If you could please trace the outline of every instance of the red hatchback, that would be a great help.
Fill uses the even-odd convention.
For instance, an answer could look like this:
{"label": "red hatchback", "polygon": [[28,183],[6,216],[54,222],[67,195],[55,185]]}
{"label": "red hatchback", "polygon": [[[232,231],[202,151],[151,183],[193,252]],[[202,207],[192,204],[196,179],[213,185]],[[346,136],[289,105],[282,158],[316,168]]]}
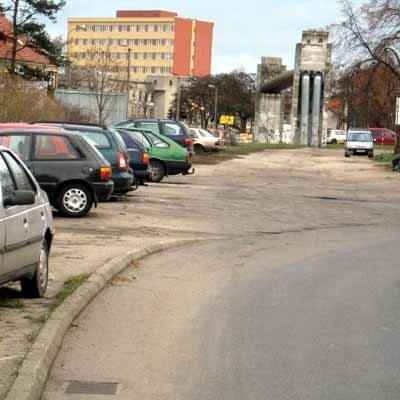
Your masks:
{"label": "red hatchback", "polygon": [[388,129],[384,128],[370,128],[371,133],[372,133],[374,144],[379,145],[394,145],[396,140],[396,133]]}

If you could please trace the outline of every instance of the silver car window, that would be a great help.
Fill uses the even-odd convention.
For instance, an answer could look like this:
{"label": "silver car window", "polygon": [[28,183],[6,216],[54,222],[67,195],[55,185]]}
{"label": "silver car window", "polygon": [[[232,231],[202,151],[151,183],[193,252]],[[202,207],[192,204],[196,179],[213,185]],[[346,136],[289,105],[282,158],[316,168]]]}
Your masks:
{"label": "silver car window", "polygon": [[16,189],[14,181],[8,168],[6,163],[2,156],[0,156],[0,174],[1,184],[3,203],[7,200],[11,200],[13,197]]}
{"label": "silver car window", "polygon": [[35,187],[32,184],[30,179],[27,174],[23,168],[14,158],[11,154],[7,152],[3,152],[3,155],[10,169],[15,180],[16,185],[18,190],[27,190],[36,191]]}

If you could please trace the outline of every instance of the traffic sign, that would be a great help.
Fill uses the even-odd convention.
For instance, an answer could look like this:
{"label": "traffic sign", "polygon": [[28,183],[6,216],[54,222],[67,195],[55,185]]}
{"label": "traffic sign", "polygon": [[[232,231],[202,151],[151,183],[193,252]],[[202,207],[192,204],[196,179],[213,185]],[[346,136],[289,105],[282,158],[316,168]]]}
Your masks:
{"label": "traffic sign", "polygon": [[220,120],[220,124],[223,125],[234,125],[234,116],[225,115],[221,115]]}

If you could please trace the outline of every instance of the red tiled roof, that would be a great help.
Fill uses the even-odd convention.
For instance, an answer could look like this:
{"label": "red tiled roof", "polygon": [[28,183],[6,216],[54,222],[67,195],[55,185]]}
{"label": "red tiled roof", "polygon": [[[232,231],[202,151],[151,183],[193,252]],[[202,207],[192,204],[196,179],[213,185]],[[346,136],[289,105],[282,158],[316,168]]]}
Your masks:
{"label": "red tiled roof", "polygon": [[[29,45],[25,47],[22,45],[18,45],[18,51],[16,54],[16,60],[22,62],[43,64],[48,65],[52,64],[49,58],[45,55],[41,49],[36,49]],[[0,39],[0,59],[11,59],[12,47],[12,42],[11,38],[13,30],[11,22],[2,14],[0,14],[0,32],[5,35]],[[25,36],[21,35],[20,40],[25,44],[27,39]]]}

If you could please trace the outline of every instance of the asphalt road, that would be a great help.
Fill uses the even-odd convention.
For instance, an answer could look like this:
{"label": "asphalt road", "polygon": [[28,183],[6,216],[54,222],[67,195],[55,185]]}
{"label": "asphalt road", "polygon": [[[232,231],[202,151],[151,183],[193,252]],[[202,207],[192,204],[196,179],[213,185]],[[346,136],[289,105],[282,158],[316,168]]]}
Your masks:
{"label": "asphalt road", "polygon": [[223,400],[344,399],[370,400],[398,399],[400,391],[400,277],[398,241],[398,231],[393,229],[389,235],[379,228],[368,230],[358,227],[269,235],[255,234],[240,238],[219,240],[188,249],[179,249],[146,259],[113,280],[109,286],[86,310],[70,331],[52,371],[43,400],[87,399],[90,392],[97,400],[106,386],[80,386],[86,394],[67,394],[77,390],[76,382],[112,383],[116,394],[106,398],[125,399]]}

